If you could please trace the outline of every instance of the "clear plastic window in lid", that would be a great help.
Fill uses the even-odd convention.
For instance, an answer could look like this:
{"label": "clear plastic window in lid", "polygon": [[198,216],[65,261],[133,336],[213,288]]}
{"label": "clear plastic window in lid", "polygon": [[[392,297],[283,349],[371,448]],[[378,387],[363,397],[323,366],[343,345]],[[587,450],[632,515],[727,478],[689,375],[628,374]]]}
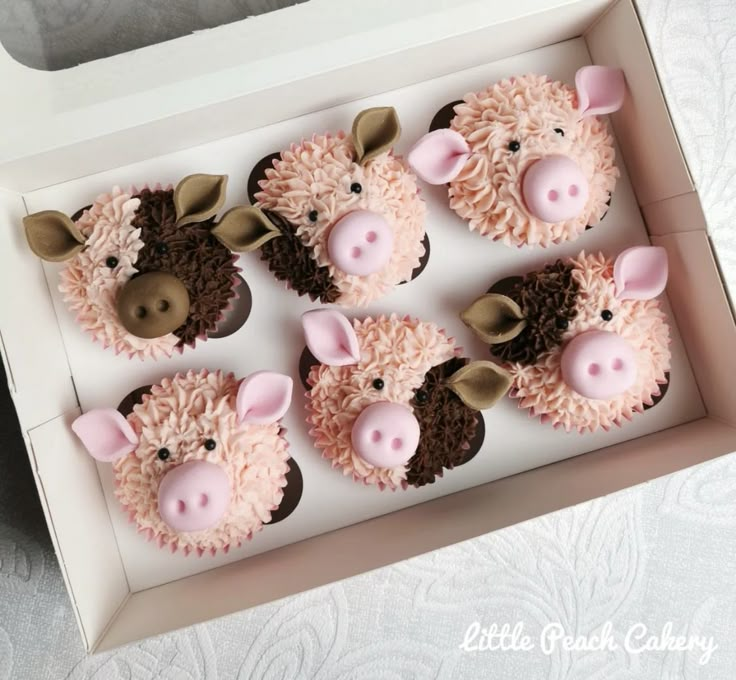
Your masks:
{"label": "clear plastic window in lid", "polygon": [[174,2],[151,2],[145,0],[13,0],[0,3],[0,43],[15,60],[28,67],[52,71],[70,68],[83,63],[130,51],[190,34],[306,2],[308,0],[178,0]]}

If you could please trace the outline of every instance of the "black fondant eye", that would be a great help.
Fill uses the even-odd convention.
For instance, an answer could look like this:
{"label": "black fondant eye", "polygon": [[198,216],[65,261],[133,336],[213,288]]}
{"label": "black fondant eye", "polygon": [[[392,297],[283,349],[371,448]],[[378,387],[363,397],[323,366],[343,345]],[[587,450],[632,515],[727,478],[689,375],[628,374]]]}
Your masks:
{"label": "black fondant eye", "polygon": [[318,211],[314,210],[313,210],[308,213],[308,219],[312,222],[316,222],[318,219],[318,215],[319,217]]}
{"label": "black fondant eye", "polygon": [[350,191],[353,193],[360,194],[362,191],[362,186],[360,183],[354,182],[356,183],[352,183],[350,187]]}
{"label": "black fondant eye", "polygon": [[118,266],[119,260],[114,256],[110,256],[106,259],[105,263],[108,268],[113,269]]}
{"label": "black fondant eye", "polygon": [[423,390],[417,390],[415,394],[415,399],[418,404],[424,404],[428,402],[429,396],[427,392]]}
{"label": "black fondant eye", "polygon": [[204,446],[206,450],[211,451],[215,449],[216,447],[216,442],[213,438],[209,438],[204,441]]}
{"label": "black fondant eye", "polygon": [[375,378],[377,379],[374,379],[372,384],[373,388],[377,390],[381,390],[383,389],[385,385],[384,381],[380,378]]}
{"label": "black fondant eye", "polygon": [[561,330],[566,330],[569,325],[569,320],[563,317],[558,317],[556,320],[556,327]]}
{"label": "black fondant eye", "polygon": [[601,318],[605,321],[609,321],[613,318],[613,314],[610,310],[606,309],[604,309],[601,313]]}
{"label": "black fondant eye", "polygon": [[163,461],[167,460],[170,456],[170,453],[168,449],[169,448],[163,447],[158,450],[157,455],[160,460]]}
{"label": "black fondant eye", "polygon": [[508,147],[509,151],[513,152],[514,153],[519,151],[521,147],[521,146],[520,142],[516,140],[511,140],[513,141],[509,142]]}
{"label": "black fondant eye", "polygon": [[554,132],[564,137],[565,135],[564,130],[560,128],[556,128],[555,127]]}
{"label": "black fondant eye", "polygon": [[164,242],[157,242],[155,245],[155,252],[159,255],[163,255],[167,253],[168,253],[169,249],[168,245]]}

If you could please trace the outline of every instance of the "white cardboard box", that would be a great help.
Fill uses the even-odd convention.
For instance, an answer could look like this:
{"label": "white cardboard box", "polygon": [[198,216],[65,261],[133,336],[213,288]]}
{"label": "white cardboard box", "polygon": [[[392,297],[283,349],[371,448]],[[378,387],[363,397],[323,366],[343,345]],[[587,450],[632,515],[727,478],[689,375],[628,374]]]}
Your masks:
{"label": "white cardboard box", "polygon": [[[103,649],[252,606],[365,571],[662,475],[736,449],[736,400],[729,380],[736,372],[734,319],[709,244],[703,215],[676,138],[636,14],[629,0],[520,0],[515,3],[483,2],[313,0],[295,7],[61,72],[30,71],[0,52],[0,77],[9,105],[0,110],[0,123],[9,133],[0,143],[0,337],[10,384],[52,536],[87,649]],[[239,356],[238,348],[255,326],[273,334],[288,326],[286,350],[260,355],[259,360],[296,375],[298,312],[312,305],[284,295],[251,255],[241,259],[247,281],[256,294],[277,298],[230,338],[211,341],[168,362],[134,365],[99,349],[77,330],[56,291],[57,267],[41,265],[26,247],[21,226],[22,215],[45,207],[73,211],[115,183],[173,181],[192,171],[226,172],[231,176],[229,203],[242,202],[248,170],[260,157],[312,132],[349,126],[355,112],[374,103],[396,104],[404,129],[400,152],[423,133],[437,107],[500,77],[534,69],[570,81],[575,68],[590,61],[624,68],[629,91],[625,107],[613,117],[623,175],[607,220],[578,242],[549,250],[514,253],[498,244],[486,244],[454,223],[440,192],[427,191],[431,214],[428,232],[436,250],[424,275],[368,311],[406,311],[447,325],[472,357],[483,358],[488,350],[460,330],[451,315],[495,279],[531,269],[547,259],[593,247],[612,252],[647,238],[669,250],[670,266],[669,296],[675,331],[672,387],[662,404],[616,432],[592,436],[560,435],[522,417],[509,400],[484,416],[496,433],[494,450],[425,489],[392,494],[357,487],[330,470],[308,446],[299,399],[287,418],[293,452],[305,475],[305,496],[296,513],[283,524],[267,528],[242,550],[213,560],[169,555],[144,542],[124,521],[110,493],[111,477],[83,453],[68,427],[81,408],[114,404],[131,389],[184,368],[221,367],[243,375],[259,367]],[[444,308],[426,297],[452,264],[452,251],[475,246],[487,246],[488,270],[484,281],[481,259],[458,284],[458,295]],[[527,439],[516,452],[503,436],[506,421]]]}

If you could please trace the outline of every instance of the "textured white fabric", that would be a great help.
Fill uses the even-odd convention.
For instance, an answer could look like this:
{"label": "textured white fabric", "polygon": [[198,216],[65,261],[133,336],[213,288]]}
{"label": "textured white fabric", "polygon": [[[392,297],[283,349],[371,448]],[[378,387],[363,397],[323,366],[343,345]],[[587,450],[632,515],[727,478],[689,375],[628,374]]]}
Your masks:
{"label": "textured white fabric", "polygon": [[[735,454],[672,476],[307,594],[99,656],[85,658],[59,571],[43,524],[28,467],[14,433],[4,432],[0,481],[0,678],[93,678],[97,679],[198,678],[424,678],[565,679],[730,680],[736,676],[736,458]],[[642,14],[678,129],[702,197],[720,259],[732,291],[736,291],[736,18],[733,0],[639,0]],[[48,6],[46,25],[59,34],[48,45],[64,45],[62,61],[72,53],[89,54],[106,15],[122,15],[125,3],[111,0],[40,0],[3,3],[14,7],[14,31],[32,31],[18,11]],[[634,653],[623,647],[623,635],[640,621],[655,635],[670,621],[674,633],[711,636],[718,648],[705,666],[698,663],[703,651]],[[533,651],[467,652],[460,649],[467,627],[476,620],[486,626],[521,623],[536,644]],[[546,624],[559,621],[571,634],[598,634],[610,620],[616,651],[542,653],[538,636]],[[75,39],[88,36],[89,42],[69,46],[63,35],[74,27],[52,24],[60,6],[83,30]],[[210,20],[240,4],[237,0],[221,2]],[[175,3],[205,12],[208,2]],[[160,14],[175,23],[177,15]]]}

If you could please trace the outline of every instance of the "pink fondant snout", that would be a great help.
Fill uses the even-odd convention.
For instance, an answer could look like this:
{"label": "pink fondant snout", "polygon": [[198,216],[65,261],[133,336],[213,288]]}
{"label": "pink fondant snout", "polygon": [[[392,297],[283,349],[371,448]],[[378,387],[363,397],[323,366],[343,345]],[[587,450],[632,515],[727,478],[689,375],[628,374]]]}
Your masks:
{"label": "pink fondant snout", "polygon": [[349,275],[365,276],[381,270],[390,260],[393,249],[393,233],[387,221],[379,214],[364,210],[359,210],[347,214],[334,225],[330,233],[327,244],[329,256],[336,267]]}
{"label": "pink fondant snout", "polygon": [[579,166],[570,158],[560,155],[552,155],[534,162],[524,175],[522,191],[527,208],[533,216],[547,223],[555,223],[575,218],[582,212],[588,200],[589,188],[588,181]]}
{"label": "pink fondant snout", "polygon": [[582,396],[591,399],[610,399],[628,390],[635,382],[637,375],[636,358],[633,350],[629,343],[616,333],[605,331],[587,331],[573,338],[563,350],[561,361],[562,376],[567,385]]}
{"label": "pink fondant snout", "polygon": [[219,465],[199,460],[185,463],[176,467],[166,474],[159,485],[158,498],[159,513],[163,521],[173,530],[179,532],[190,532],[206,530],[218,524],[228,507],[231,493],[229,477]]}
{"label": "pink fondant snout", "polygon": [[378,402],[368,406],[360,413],[352,428],[352,444],[357,454],[367,462],[376,467],[390,468],[404,465],[414,454],[419,444],[420,434],[419,424],[409,408],[400,404],[389,402]]}

